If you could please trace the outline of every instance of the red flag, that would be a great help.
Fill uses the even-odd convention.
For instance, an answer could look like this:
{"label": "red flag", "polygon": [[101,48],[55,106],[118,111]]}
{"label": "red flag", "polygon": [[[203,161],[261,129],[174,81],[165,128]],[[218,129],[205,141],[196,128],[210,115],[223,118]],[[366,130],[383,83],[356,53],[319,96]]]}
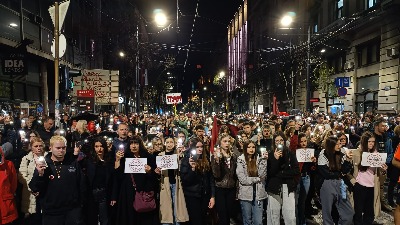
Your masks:
{"label": "red flag", "polygon": [[278,115],[278,109],[277,104],[276,97],[274,94],[273,99],[273,113],[274,115]]}
{"label": "red flag", "polygon": [[214,146],[216,143],[218,135],[218,130],[217,117],[215,116],[214,115],[213,122],[212,135],[211,140],[210,153],[212,154],[214,151]]}

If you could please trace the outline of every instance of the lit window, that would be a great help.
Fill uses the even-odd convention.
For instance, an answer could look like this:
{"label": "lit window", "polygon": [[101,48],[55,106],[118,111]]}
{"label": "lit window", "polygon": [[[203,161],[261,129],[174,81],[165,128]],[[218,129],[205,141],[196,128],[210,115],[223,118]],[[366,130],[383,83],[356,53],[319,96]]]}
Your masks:
{"label": "lit window", "polygon": [[376,4],[377,0],[365,0],[365,5],[367,10],[368,9],[372,7]]}
{"label": "lit window", "polygon": [[337,0],[337,11],[336,16],[337,14],[337,19],[341,18],[342,16],[343,18],[343,0]]}

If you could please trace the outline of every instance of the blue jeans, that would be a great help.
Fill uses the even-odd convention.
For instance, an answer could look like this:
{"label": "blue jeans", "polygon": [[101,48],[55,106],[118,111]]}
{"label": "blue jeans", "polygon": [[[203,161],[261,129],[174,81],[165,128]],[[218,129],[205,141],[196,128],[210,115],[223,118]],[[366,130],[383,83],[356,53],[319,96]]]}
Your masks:
{"label": "blue jeans", "polygon": [[263,201],[250,201],[240,200],[241,207],[242,211],[243,221],[243,225],[262,225],[263,209]]}
{"label": "blue jeans", "polygon": [[[174,224],[173,222],[172,225],[179,225],[181,224],[178,222],[176,222],[176,213],[175,200],[176,184],[170,184],[171,197],[172,201],[172,205],[174,220]],[[171,225],[171,224],[167,223],[163,223],[162,225]]]}
{"label": "blue jeans", "polygon": [[309,175],[305,175],[307,176],[302,176],[299,183],[297,188],[296,201],[296,215],[297,224],[300,225],[304,225],[306,224],[305,211],[305,204],[306,200],[310,187],[310,180],[311,182]]}

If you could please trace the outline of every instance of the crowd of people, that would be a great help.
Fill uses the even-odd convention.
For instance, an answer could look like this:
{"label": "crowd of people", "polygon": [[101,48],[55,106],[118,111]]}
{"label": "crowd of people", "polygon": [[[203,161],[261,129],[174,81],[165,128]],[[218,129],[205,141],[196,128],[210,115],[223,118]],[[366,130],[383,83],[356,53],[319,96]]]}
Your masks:
{"label": "crowd of people", "polygon": [[[41,118],[4,115],[0,119],[5,124],[1,133],[0,164],[0,216],[0,224],[55,225],[95,224],[106,225],[134,224],[143,225],[184,225],[220,224],[269,225],[304,225],[312,222],[313,216],[322,211],[323,224],[364,225],[377,224],[376,218],[384,211],[394,212],[396,225],[400,224],[400,196],[396,192],[400,171],[400,150],[396,151],[400,142],[400,115],[393,115],[345,113],[341,115],[311,114],[294,115],[285,117],[265,114],[253,115],[248,114],[234,115],[227,114],[205,115],[181,112],[176,115],[134,114],[110,114],[105,112],[99,115],[85,114],[71,118],[64,114],[59,127],[55,127],[55,120],[50,117]],[[161,168],[156,156],[176,155],[177,168],[170,169]],[[141,172],[129,173],[127,169],[132,166],[127,159],[146,159]],[[370,153],[387,153],[375,154],[372,165],[363,163]]]}

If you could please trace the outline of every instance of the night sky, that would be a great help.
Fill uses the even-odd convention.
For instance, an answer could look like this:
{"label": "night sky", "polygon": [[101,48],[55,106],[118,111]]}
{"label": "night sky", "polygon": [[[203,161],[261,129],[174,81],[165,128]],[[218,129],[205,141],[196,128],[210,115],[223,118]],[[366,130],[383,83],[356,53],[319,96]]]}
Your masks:
{"label": "night sky", "polygon": [[[227,68],[226,62],[227,58],[226,50],[227,44],[227,27],[241,3],[241,0],[179,0],[179,32],[176,32],[176,0],[134,0],[133,2],[137,5],[142,16],[149,22],[148,29],[150,33],[152,42],[166,45],[166,52],[176,56],[177,66],[175,70],[179,75],[183,83],[183,93],[184,95],[190,91],[192,82],[196,83],[198,79],[202,76],[208,79],[213,77],[220,71]],[[153,19],[153,9],[163,9],[169,19],[170,29],[166,29],[159,32],[162,28],[154,28]],[[188,55],[186,50],[179,50],[176,48],[169,48],[177,45],[187,47],[190,45],[190,50]],[[201,69],[197,69],[197,65],[201,65]],[[196,9],[198,17],[196,17]]]}

